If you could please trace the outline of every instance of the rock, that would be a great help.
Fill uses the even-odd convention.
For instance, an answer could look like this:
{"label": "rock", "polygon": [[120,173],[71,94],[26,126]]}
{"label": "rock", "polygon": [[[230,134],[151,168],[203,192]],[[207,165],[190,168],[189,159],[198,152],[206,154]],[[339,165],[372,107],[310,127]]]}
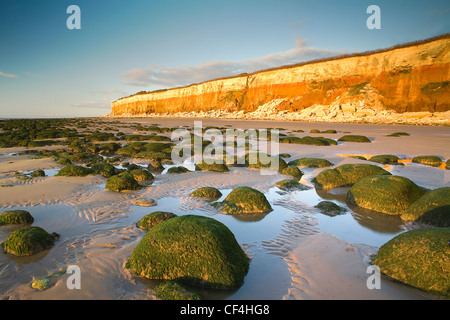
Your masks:
{"label": "rock", "polygon": [[413,158],[412,157],[412,162],[415,163],[419,163],[425,165],[436,167],[439,167],[442,163],[443,162],[440,157],[436,156],[424,155],[426,156],[417,156]]}
{"label": "rock", "polygon": [[116,168],[112,165],[107,163],[101,162],[103,163],[97,163],[92,165],[91,168],[93,172],[93,174],[99,174],[103,176],[104,177],[108,178],[116,174]]}
{"label": "rock", "polygon": [[219,199],[222,195],[222,194],[218,189],[211,187],[202,187],[192,192],[191,195],[193,197],[203,198],[214,199]]}
{"label": "rock", "polygon": [[64,167],[55,175],[58,176],[79,176],[81,177],[86,176],[93,173],[93,170],[89,168],[84,167],[75,165],[68,165]]}
{"label": "rock", "polygon": [[298,158],[300,159],[293,160],[288,163],[289,166],[300,166],[304,167],[321,168],[333,166],[333,164],[327,160],[326,159],[316,158]]}
{"label": "rock", "polygon": [[332,169],[326,169],[319,173],[313,181],[318,188],[329,190],[338,187],[350,186],[365,177],[375,175],[390,175],[390,173],[384,169],[380,167],[375,165],[365,164],[345,164]]}
{"label": "rock", "polygon": [[22,210],[10,210],[3,212],[0,216],[0,225],[5,224],[30,224],[34,222],[34,219],[28,211]]}
{"label": "rock", "polygon": [[303,173],[298,167],[294,166],[290,166],[292,167],[283,168],[285,169],[281,170],[281,174],[294,177],[295,178],[299,180],[303,175]]}
{"label": "rock", "polygon": [[202,162],[199,162],[195,164],[195,169],[201,171],[205,171],[224,172],[229,172],[229,168],[227,167],[225,163],[214,163],[216,162],[209,163],[209,159],[208,161],[203,160]]}
{"label": "rock", "polygon": [[257,190],[249,187],[237,187],[225,198],[224,202],[225,208],[228,214],[239,213],[267,213],[273,210],[270,204],[267,200],[264,194]]}
{"label": "rock", "polygon": [[398,164],[399,157],[398,157],[394,155],[378,155],[374,156],[367,160],[383,164],[394,164],[392,165]]}
{"label": "rock", "polygon": [[154,199],[140,198],[133,200],[133,204],[139,206],[143,206],[148,207],[157,205],[157,201]]}
{"label": "rock", "polygon": [[309,187],[300,183],[296,180],[292,179],[287,179],[283,180],[276,182],[276,185],[282,190],[286,191],[298,189],[299,190],[305,190],[309,189]]}
{"label": "rock", "polygon": [[148,170],[142,169],[136,169],[131,171],[130,172],[130,173],[136,181],[140,182],[144,181],[153,180],[154,178],[154,177]]}
{"label": "rock", "polygon": [[364,136],[360,135],[345,135],[338,139],[338,141],[355,142],[366,143],[370,143],[371,141],[371,140]]}
{"label": "rock", "polygon": [[166,281],[156,286],[153,290],[158,299],[167,300],[202,300],[200,293],[193,289],[189,287],[179,283],[175,281]]}
{"label": "rock", "polygon": [[30,173],[31,176],[34,177],[44,177],[45,175],[45,171],[41,169],[37,169],[39,170],[36,170]]}
{"label": "rock", "polygon": [[176,173],[174,174],[182,173],[186,173],[191,172],[190,170],[183,166],[174,166],[176,167],[172,167],[168,169],[167,173]]}
{"label": "rock", "polygon": [[163,221],[164,221],[175,217],[178,216],[170,212],[158,211],[157,211],[146,215],[138,221],[137,226],[138,227],[144,229],[149,230]]}
{"label": "rock", "polygon": [[5,241],[1,245],[6,252],[18,256],[25,256],[32,255],[41,251],[46,250],[53,247],[54,243],[59,237],[59,235],[55,233],[50,234],[42,228],[38,227],[26,227],[15,231],[11,233]]}
{"label": "rock", "polygon": [[231,289],[239,287],[243,282],[249,267],[249,259],[237,242],[233,234],[225,225],[218,221],[208,217],[192,215],[184,215],[167,220],[150,229],[133,251],[126,264],[126,268],[133,270],[136,274],[151,279],[162,279],[173,280],[173,279],[197,286],[222,289]]}
{"label": "rock", "polygon": [[450,278],[449,247],[448,242],[450,238],[450,228],[425,228],[404,232],[381,246],[373,260],[374,264],[378,266],[382,272],[392,278],[411,286],[421,289],[430,293],[450,297]]}
{"label": "rock", "polygon": [[142,187],[139,184],[129,172],[123,172],[121,173],[113,176],[107,179],[106,183],[105,188],[109,190],[118,192],[126,190],[138,190]]}
{"label": "rock", "polygon": [[405,220],[415,220],[439,227],[450,227],[450,187],[444,187],[428,191],[410,206],[401,214],[401,218]]}
{"label": "rock", "polygon": [[385,175],[379,176],[369,176],[362,179],[357,182],[352,186],[347,194],[346,200],[348,204],[375,211],[392,215],[400,215],[412,204],[425,194],[424,189],[418,186],[413,182],[407,178],[399,176]]}
{"label": "rock", "polygon": [[340,206],[331,201],[321,201],[315,206],[314,207],[318,209],[324,214],[329,216],[333,216],[345,214],[347,211],[347,209]]}
{"label": "rock", "polygon": [[284,169],[288,167],[287,163],[278,155],[275,156],[259,152],[251,152],[253,153],[248,153],[245,157],[246,162],[249,168],[260,169],[266,169],[276,171],[280,171],[280,172]]}

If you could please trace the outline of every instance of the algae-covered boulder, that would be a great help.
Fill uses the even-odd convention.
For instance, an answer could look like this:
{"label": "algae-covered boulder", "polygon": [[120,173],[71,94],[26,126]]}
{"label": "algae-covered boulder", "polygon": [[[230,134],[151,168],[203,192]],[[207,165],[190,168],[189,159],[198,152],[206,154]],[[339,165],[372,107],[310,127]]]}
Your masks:
{"label": "algae-covered boulder", "polygon": [[186,173],[191,172],[190,170],[183,166],[176,166],[174,167],[170,167],[167,172],[168,173],[177,173],[175,174],[182,173]]}
{"label": "algae-covered boulder", "polygon": [[293,137],[284,137],[280,139],[281,144],[282,143],[287,143],[302,144],[306,145],[323,146],[337,145],[337,142],[333,139],[321,137],[310,137],[312,136],[297,137],[291,136]]}
{"label": "algae-covered boulder", "polygon": [[68,165],[64,167],[55,175],[58,176],[77,176],[81,177],[86,176],[93,173],[93,170],[89,168],[75,165]]}
{"label": "algae-covered boulder", "polygon": [[313,206],[318,209],[324,214],[329,216],[333,216],[345,214],[348,210],[346,208],[342,207],[331,201],[321,201],[317,205]]}
{"label": "algae-covered boulder", "polygon": [[412,162],[415,163],[419,163],[425,165],[436,167],[439,167],[442,163],[443,162],[440,157],[436,156],[424,155],[426,156],[417,156],[413,158],[412,157]]}
{"label": "algae-covered boulder", "polygon": [[27,227],[15,231],[10,234],[6,240],[6,241],[1,244],[4,250],[8,253],[18,256],[28,256],[53,247],[54,243],[59,237],[59,235],[55,233],[50,234],[42,228],[38,227]]}
{"label": "algae-covered boulder", "polygon": [[200,171],[204,171],[223,172],[229,172],[229,169],[225,163],[216,163],[212,160],[209,160],[205,161],[204,159],[204,161],[196,163],[195,165],[195,169]]}
{"label": "algae-covered boulder", "polygon": [[375,175],[390,175],[390,173],[384,169],[376,165],[364,164],[345,164],[332,169],[326,169],[318,174],[313,180],[316,186],[316,187],[327,190],[338,187],[350,186],[365,177]]}
{"label": "algae-covered boulder", "polygon": [[267,169],[271,170],[280,171],[280,172],[284,169],[288,167],[287,162],[278,155],[273,155],[267,154],[260,152],[253,152],[246,154],[245,159],[248,164],[248,168],[259,169]]}
{"label": "algae-covered boulder", "polygon": [[126,190],[137,190],[141,188],[139,184],[132,175],[128,172],[123,172],[121,173],[113,176],[107,179],[106,183],[105,188],[109,190],[118,192]]}
{"label": "algae-covered boulder", "polygon": [[300,183],[296,180],[292,179],[284,179],[286,180],[282,180],[275,183],[280,189],[285,191],[294,190],[305,190],[309,189],[309,187]]}
{"label": "algae-covered boulder", "polygon": [[321,168],[333,166],[333,164],[329,161],[325,159],[317,158],[298,158],[300,159],[293,160],[288,163],[289,166],[300,166],[316,168]]}
{"label": "algae-covered boulder", "polygon": [[236,288],[242,285],[249,266],[249,259],[237,242],[233,234],[225,225],[218,221],[208,217],[192,215],[185,215],[169,219],[150,229],[137,246],[132,253],[126,264],[126,268],[133,270],[136,274],[151,279],[157,279],[176,280],[203,287],[229,289]]}
{"label": "algae-covered boulder", "polygon": [[444,187],[428,191],[410,206],[402,213],[401,218],[405,220],[415,220],[439,227],[450,227],[450,187]]}
{"label": "algae-covered boulder", "polygon": [[352,186],[347,194],[346,202],[350,204],[363,208],[391,215],[400,215],[412,204],[425,194],[424,189],[418,186],[413,182],[407,178],[399,176],[391,176],[384,175],[380,176],[371,176],[361,179]]}
{"label": "algae-covered boulder", "polygon": [[138,227],[144,229],[149,230],[155,226],[163,221],[173,218],[177,216],[174,213],[161,211],[157,211],[146,215],[138,221],[137,226]]}
{"label": "algae-covered boulder", "polygon": [[359,135],[345,135],[338,139],[338,141],[351,142],[368,143],[369,143],[372,141],[365,136]]}
{"label": "algae-covered boulder", "polygon": [[218,189],[211,187],[202,187],[192,192],[191,195],[193,197],[203,198],[214,199],[219,199],[222,195],[222,194]]}
{"label": "algae-covered boulder", "polygon": [[266,198],[264,194],[257,190],[252,188],[243,186],[244,187],[238,187],[232,190],[229,195],[225,198],[224,202],[229,203],[237,207],[237,213],[267,213],[272,211],[272,207]]}
{"label": "algae-covered boulder", "polygon": [[93,174],[98,174],[104,177],[108,178],[116,174],[116,169],[113,165],[103,162],[99,163],[97,163],[92,165],[91,168],[93,172]]}
{"label": "algae-covered boulder", "polygon": [[34,218],[32,216],[28,211],[22,210],[11,210],[3,212],[0,216],[0,225],[5,224],[30,224],[34,222]]}
{"label": "algae-covered boulder", "polygon": [[296,166],[290,166],[292,167],[283,168],[285,169],[281,170],[281,174],[289,176],[291,176],[297,179],[301,179],[303,175],[303,172]]}
{"label": "algae-covered boulder", "polygon": [[154,179],[154,176],[148,170],[142,169],[136,169],[131,171],[130,172],[130,173],[136,181],[146,181]]}
{"label": "algae-covered boulder", "polygon": [[406,284],[437,295],[450,296],[450,274],[449,251],[450,228],[428,228],[414,230],[402,233],[386,243],[381,247],[373,260],[374,264],[378,266],[383,273],[393,278]]}
{"label": "algae-covered boulder", "polygon": [[158,299],[165,300],[202,300],[200,293],[193,289],[189,287],[175,281],[166,281],[156,286],[153,290]]}
{"label": "algae-covered boulder", "polygon": [[377,155],[367,159],[370,161],[371,161],[383,164],[398,164],[399,157],[398,157],[394,155]]}
{"label": "algae-covered boulder", "polygon": [[45,171],[41,169],[40,169],[33,171],[30,173],[31,177],[44,177],[45,175]]}

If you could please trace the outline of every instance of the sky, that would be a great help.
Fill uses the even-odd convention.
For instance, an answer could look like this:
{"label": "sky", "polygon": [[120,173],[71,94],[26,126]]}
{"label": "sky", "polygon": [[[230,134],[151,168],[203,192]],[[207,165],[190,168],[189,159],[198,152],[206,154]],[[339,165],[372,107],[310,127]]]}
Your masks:
{"label": "sky", "polygon": [[[229,76],[326,57],[385,48],[395,45],[428,38],[450,32],[450,0],[275,0],[64,0],[0,0],[0,118],[98,117],[111,112],[111,101],[139,92],[177,87],[221,77]],[[368,29],[366,22],[373,13],[366,10],[371,4],[380,7],[380,29]],[[66,11],[71,4],[80,8],[80,20],[74,20],[74,11]],[[68,29],[67,21],[79,21],[80,29]]]}

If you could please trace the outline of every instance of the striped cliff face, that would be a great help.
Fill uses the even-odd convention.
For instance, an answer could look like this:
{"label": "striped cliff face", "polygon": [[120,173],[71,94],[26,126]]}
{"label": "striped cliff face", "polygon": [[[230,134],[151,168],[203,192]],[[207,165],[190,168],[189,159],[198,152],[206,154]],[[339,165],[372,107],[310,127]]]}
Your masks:
{"label": "striped cliff face", "polygon": [[284,102],[278,105],[278,110],[299,111],[314,105],[361,104],[380,109],[388,109],[399,113],[424,111],[439,112],[450,110],[450,36],[444,36],[436,39],[371,53],[362,54],[257,72],[252,74],[213,80],[184,87],[134,95],[112,102],[111,116],[132,115],[142,115],[154,113],[173,113],[191,111],[223,110],[232,111],[254,111],[260,106],[276,99],[283,99]]}

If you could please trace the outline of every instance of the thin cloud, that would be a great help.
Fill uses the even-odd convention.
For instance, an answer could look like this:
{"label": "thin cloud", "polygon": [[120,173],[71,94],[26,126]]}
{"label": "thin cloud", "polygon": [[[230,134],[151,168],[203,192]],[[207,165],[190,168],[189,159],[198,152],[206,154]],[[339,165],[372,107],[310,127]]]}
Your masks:
{"label": "thin cloud", "polygon": [[0,76],[10,78],[19,78],[19,76],[18,75],[5,73],[0,71]]}
{"label": "thin cloud", "polygon": [[125,84],[133,86],[139,86],[143,87],[156,86],[166,88],[188,85],[222,77],[233,76],[243,73],[251,73],[261,70],[303,62],[310,60],[319,59],[337,55],[344,52],[338,51],[308,47],[304,39],[298,39],[295,43],[295,48],[286,51],[274,53],[261,57],[237,62],[221,61],[213,61],[204,63],[194,66],[187,66],[183,65],[175,67],[152,65],[146,68],[134,68],[119,75],[126,80]]}

